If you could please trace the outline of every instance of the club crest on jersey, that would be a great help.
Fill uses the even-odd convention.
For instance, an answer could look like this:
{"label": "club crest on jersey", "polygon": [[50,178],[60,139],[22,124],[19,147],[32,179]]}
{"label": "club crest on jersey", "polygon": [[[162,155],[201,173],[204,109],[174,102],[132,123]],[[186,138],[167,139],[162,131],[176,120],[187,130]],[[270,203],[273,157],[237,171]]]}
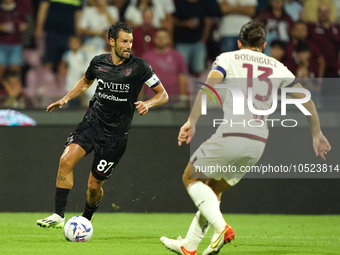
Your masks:
{"label": "club crest on jersey", "polygon": [[132,68],[125,68],[123,71],[124,76],[127,77],[131,74],[132,70]]}

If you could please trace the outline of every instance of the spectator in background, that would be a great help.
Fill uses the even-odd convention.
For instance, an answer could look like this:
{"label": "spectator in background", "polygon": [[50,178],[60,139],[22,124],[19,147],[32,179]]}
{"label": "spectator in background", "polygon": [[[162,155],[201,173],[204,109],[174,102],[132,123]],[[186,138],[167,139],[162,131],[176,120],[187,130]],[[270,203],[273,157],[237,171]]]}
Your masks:
{"label": "spectator in background", "polygon": [[337,21],[336,21],[339,25],[340,23],[340,0],[333,0],[334,4],[336,5],[337,15]]}
{"label": "spectator in background", "polygon": [[238,50],[237,41],[239,37],[239,32],[242,26],[251,20],[251,18],[255,13],[257,2],[257,0],[218,0],[219,5],[221,11],[223,15],[222,19],[220,23],[221,47],[221,52],[226,52],[231,51]]}
{"label": "spectator in background", "polygon": [[333,23],[337,22],[337,9],[335,4],[333,0],[305,0],[303,3],[303,16],[305,21],[308,22],[317,22],[318,20],[318,8],[321,3],[326,3],[329,7],[330,11],[330,15],[329,17],[331,22]]}
{"label": "spectator in background", "polygon": [[133,32],[134,41],[134,45],[133,49],[134,55],[140,57],[146,52],[154,48],[155,47],[154,42],[154,36],[156,32],[156,28],[153,25],[153,13],[151,8],[148,8],[143,11],[143,21],[142,25],[136,27]]}
{"label": "spectator in background", "polygon": [[119,21],[119,12],[117,7],[108,5],[106,0],[94,0],[94,6],[88,6],[83,9],[81,17],[78,26],[80,34],[85,37],[84,45],[84,49],[89,55],[89,59],[93,58],[95,52],[104,47],[105,43],[103,38],[103,34],[106,34],[110,26]]}
{"label": "spectator in background", "polygon": [[5,102],[2,105],[2,107],[16,109],[20,109],[29,108],[33,107],[33,104],[31,100],[26,94],[22,86],[21,77],[20,73],[10,70],[6,72],[3,83],[7,94]]}
{"label": "spectator in background", "polygon": [[27,27],[24,13],[20,11],[20,10],[17,4],[14,0],[3,0],[0,4],[0,84],[1,82],[6,68],[20,73],[22,68],[23,60],[21,33],[25,31]]}
{"label": "spectator in background", "polygon": [[201,73],[205,71],[206,65],[206,57],[207,53],[206,48],[206,44],[212,25],[212,15],[211,4],[206,0],[175,0],[176,11],[174,15],[174,38],[177,50],[178,50],[183,54],[186,64],[194,75],[198,77]]}
{"label": "spectator in background", "polygon": [[145,9],[151,8],[153,13],[153,17],[152,24],[154,27],[159,28],[163,26],[166,26],[164,22],[165,22],[166,15],[163,10],[161,6],[156,1],[148,0],[139,0],[135,1],[131,1],[125,12],[125,21],[130,27],[134,28],[134,27],[142,25],[143,21],[143,13]]}
{"label": "spectator in background", "polygon": [[159,1],[159,3],[163,10],[165,14],[165,19],[163,23],[163,27],[164,27],[168,30],[171,37],[172,39],[174,25],[173,22],[173,14],[174,14],[176,10],[175,5],[173,0],[161,0],[163,1]]}
{"label": "spectator in background", "polygon": [[319,48],[326,61],[326,68],[325,72],[324,77],[338,77],[340,68],[339,57],[340,33],[340,29],[339,25],[331,22],[330,17],[330,9],[328,5],[324,3],[319,5],[318,12],[318,22],[309,24],[308,27],[309,39],[313,41]]}
{"label": "spectator in background", "polygon": [[[325,3],[320,3],[318,10],[318,22],[314,23],[308,24],[309,37],[319,48],[326,62],[326,67],[324,77],[328,78],[332,78],[339,77],[340,66],[339,57],[340,33],[340,29],[339,25],[331,22],[330,17],[330,10],[329,6]],[[322,95],[340,95],[340,87],[338,83],[330,80],[324,80],[321,91]]]}
{"label": "spectator in background", "polygon": [[[180,105],[183,106],[188,98],[187,93],[187,78],[186,80],[187,68],[185,62],[180,52],[175,50],[170,47],[171,41],[170,35],[168,30],[164,29],[160,29],[156,32],[154,41],[155,41],[156,48],[144,54],[142,57],[144,59],[150,63],[158,77],[163,81],[163,84],[170,97],[170,99],[173,102],[180,100]],[[152,97],[154,93],[151,89],[147,88],[145,92],[149,97]]]}
{"label": "spectator in background", "polygon": [[[82,99],[82,105],[83,107],[85,103],[87,104],[86,107],[88,107],[88,103],[92,98],[96,90],[98,83],[98,82],[96,79],[93,83],[84,93],[85,96]],[[94,51],[94,55],[106,54],[111,52],[111,46],[108,37],[108,33],[105,33],[103,36],[105,43],[103,46],[104,47],[97,50],[99,51],[95,52]],[[88,60],[91,60],[91,59],[88,58]],[[88,62],[89,65],[89,61]],[[84,70],[85,72],[85,69]]]}
{"label": "spectator in background", "polygon": [[33,39],[34,37],[34,31],[35,27],[34,16],[33,4],[32,0],[17,0],[21,4],[18,4],[18,9],[19,7],[20,11],[24,16],[25,21],[27,25],[27,29],[22,33],[22,40],[23,46],[24,48],[31,47],[34,45]]}
{"label": "spectator in background", "polygon": [[81,14],[82,0],[42,0],[40,3],[37,16],[37,21],[35,35],[38,40],[43,38],[45,32],[45,48],[44,67],[48,70],[53,70],[54,67],[60,63],[62,55],[68,48],[68,40],[69,36],[76,34],[76,26],[78,22]]}
{"label": "spectator in background", "polygon": [[285,54],[286,44],[287,43],[279,40],[275,40],[271,42],[270,47],[270,56],[281,62]]}
{"label": "spectator in background", "polygon": [[297,64],[295,69],[290,71],[296,74],[298,67],[306,67],[309,72],[309,77],[312,78],[316,78],[320,77],[318,64],[312,61],[311,60],[311,51],[308,42],[301,41],[295,46],[296,58],[296,62]]}
{"label": "spectator in background", "polygon": [[294,0],[286,0],[285,4],[284,5],[284,9],[287,14],[291,17],[294,22],[298,21],[299,20],[303,19],[303,8],[302,4],[298,1]]}
{"label": "spectator in background", "polygon": [[[294,23],[290,16],[284,11],[284,0],[270,0],[270,7],[263,10],[257,15],[256,20],[263,22],[266,30],[266,42],[270,45],[272,41],[276,39],[287,42],[289,41],[289,32]],[[269,56],[269,50],[267,47],[263,52]]]}
{"label": "spectator in background", "polygon": [[304,88],[308,89],[311,93],[312,100],[313,100],[317,107],[320,107],[320,98],[321,84],[320,79],[314,78],[312,74],[311,75],[308,69],[308,68],[302,64],[297,67],[295,74],[297,80]]}
{"label": "spectator in background", "polygon": [[269,0],[257,0],[258,4],[257,5],[256,12],[257,14],[261,12],[263,10],[269,7],[270,7]]}
{"label": "spectator in background", "polygon": [[318,69],[316,77],[323,77],[325,70],[325,66],[326,66],[324,57],[323,57],[319,48],[311,39],[308,39],[308,29],[307,24],[303,21],[297,21],[293,26],[291,33],[291,39],[286,48],[286,53],[284,58],[282,62],[284,63],[291,72],[295,73],[299,63],[297,56],[296,51],[294,50],[298,43],[301,42],[307,43],[310,50],[310,57],[309,57],[313,70]]}
{"label": "spectator in background", "polygon": [[[65,89],[68,93],[77,83],[83,76],[86,68],[89,63],[89,60],[85,51],[81,49],[82,43],[80,36],[71,36],[69,39],[69,50],[64,53],[61,61],[58,70],[61,76],[66,76],[66,84]],[[86,106],[87,102],[85,94],[77,100],[75,101],[69,106],[74,107],[80,107],[81,105]]]}

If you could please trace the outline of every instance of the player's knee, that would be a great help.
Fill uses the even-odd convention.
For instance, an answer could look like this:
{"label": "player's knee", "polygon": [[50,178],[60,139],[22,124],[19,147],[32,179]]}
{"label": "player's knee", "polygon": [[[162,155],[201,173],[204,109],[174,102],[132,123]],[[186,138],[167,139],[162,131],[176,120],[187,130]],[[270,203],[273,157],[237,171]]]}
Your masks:
{"label": "player's knee", "polygon": [[182,180],[185,187],[189,186],[188,185],[188,180],[189,180],[186,174],[184,173],[182,177]]}
{"label": "player's knee", "polygon": [[59,164],[59,169],[63,171],[68,172],[72,171],[73,167],[73,166],[72,162],[68,159],[66,157],[62,156],[60,159]]}

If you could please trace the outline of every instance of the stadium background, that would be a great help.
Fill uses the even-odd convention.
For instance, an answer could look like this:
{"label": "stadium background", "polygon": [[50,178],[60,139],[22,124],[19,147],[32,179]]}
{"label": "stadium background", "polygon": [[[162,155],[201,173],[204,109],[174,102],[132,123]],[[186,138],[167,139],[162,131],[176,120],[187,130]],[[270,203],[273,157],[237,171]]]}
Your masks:
{"label": "stadium background", "polygon": [[[181,182],[181,175],[189,156],[189,147],[178,147],[176,141],[179,126],[184,122],[189,111],[187,105],[180,107],[171,104],[158,109],[154,109],[145,117],[135,117],[127,151],[111,180],[105,184],[105,195],[99,211],[106,212],[117,211],[112,207],[113,203],[120,207],[120,212],[193,212],[195,209]],[[0,166],[2,178],[0,193],[6,197],[0,210],[14,212],[51,211],[53,207],[53,200],[55,177],[59,158],[66,138],[83,116],[84,109],[72,108],[46,115],[40,105],[31,109],[17,109],[38,121],[37,127],[0,127]],[[298,179],[245,179],[225,194],[224,198],[228,203],[222,205],[222,211],[226,213],[278,213],[311,214],[339,214],[339,178],[317,178],[312,175],[306,175],[306,178]],[[280,128],[273,128],[266,150],[260,163],[323,163],[315,158],[311,146],[310,132],[305,122],[301,120],[302,126],[293,131]],[[338,157],[340,150],[337,135],[340,123],[337,97],[323,97],[324,102],[332,102],[319,109],[324,133],[330,141],[333,147],[326,163],[334,166],[339,164]],[[75,170],[75,184],[70,196],[68,211],[81,211],[85,195],[86,183],[92,159],[89,155],[79,163]],[[210,44],[207,68],[216,54],[214,44]],[[27,86],[25,77],[30,67],[27,62],[22,69],[23,87]],[[35,20],[39,1],[33,1],[32,20]],[[26,52],[34,50],[35,45],[28,40]],[[265,6],[269,4],[265,1],[258,1]],[[299,114],[291,110],[291,114]],[[200,77],[206,76],[205,71]],[[188,87],[188,92],[192,92]]]}

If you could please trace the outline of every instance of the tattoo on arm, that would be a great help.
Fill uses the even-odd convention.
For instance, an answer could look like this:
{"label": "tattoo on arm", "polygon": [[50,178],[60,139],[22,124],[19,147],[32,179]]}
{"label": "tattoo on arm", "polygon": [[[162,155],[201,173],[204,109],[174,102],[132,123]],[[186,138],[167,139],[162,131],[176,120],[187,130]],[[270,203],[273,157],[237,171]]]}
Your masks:
{"label": "tattoo on arm", "polygon": [[61,176],[57,176],[57,180],[64,181],[66,181],[66,177]]}

